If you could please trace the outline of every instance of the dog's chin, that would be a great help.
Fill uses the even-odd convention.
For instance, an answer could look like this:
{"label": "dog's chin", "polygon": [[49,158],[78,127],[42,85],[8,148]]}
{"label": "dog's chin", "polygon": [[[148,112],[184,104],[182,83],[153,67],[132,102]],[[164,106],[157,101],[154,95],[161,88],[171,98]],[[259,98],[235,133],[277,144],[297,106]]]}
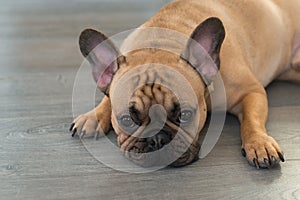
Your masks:
{"label": "dog's chin", "polygon": [[182,167],[192,163],[195,161],[196,161],[200,158],[199,157],[198,155],[199,151],[194,153],[189,151],[186,152],[178,159],[169,165],[171,167]]}

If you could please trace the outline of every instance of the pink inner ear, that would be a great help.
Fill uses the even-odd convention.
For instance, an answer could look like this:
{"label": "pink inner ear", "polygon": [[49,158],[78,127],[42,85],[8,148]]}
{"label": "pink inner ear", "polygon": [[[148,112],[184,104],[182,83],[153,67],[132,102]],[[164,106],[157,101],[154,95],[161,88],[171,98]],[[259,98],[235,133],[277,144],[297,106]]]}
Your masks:
{"label": "pink inner ear", "polygon": [[201,45],[206,51],[206,52],[211,53],[210,50],[211,52],[212,41],[210,37],[208,36],[203,36],[200,40],[199,42]]}
{"label": "pink inner ear", "polygon": [[111,68],[112,67],[108,67],[100,76],[97,83],[98,87],[102,89],[106,88],[111,82],[112,80],[113,74]]}

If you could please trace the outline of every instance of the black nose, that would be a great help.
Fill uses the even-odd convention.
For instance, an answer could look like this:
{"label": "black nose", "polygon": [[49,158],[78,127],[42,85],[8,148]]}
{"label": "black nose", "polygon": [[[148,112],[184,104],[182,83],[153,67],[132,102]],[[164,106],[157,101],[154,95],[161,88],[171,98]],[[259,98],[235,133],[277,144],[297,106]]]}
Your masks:
{"label": "black nose", "polygon": [[148,146],[151,151],[155,151],[161,148],[165,145],[169,143],[171,141],[170,137],[166,132],[162,131],[161,131],[154,136],[149,138],[147,138],[147,140]]}

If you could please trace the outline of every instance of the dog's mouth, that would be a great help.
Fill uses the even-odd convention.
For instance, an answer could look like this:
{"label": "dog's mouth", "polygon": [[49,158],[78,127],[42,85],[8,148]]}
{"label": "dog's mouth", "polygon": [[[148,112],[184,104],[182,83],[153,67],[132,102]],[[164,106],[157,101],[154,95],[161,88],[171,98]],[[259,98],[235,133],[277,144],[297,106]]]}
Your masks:
{"label": "dog's mouth", "polygon": [[121,145],[121,149],[125,157],[136,164],[143,167],[167,166],[178,167],[184,166],[189,164],[194,161],[198,160],[198,154],[200,149],[200,145],[197,137],[193,142],[189,142],[179,137],[176,137],[170,133],[164,131],[160,131],[160,132],[153,136],[148,138],[138,138],[130,137],[126,139],[131,141],[125,145]]}
{"label": "dog's mouth", "polygon": [[164,131],[161,131],[155,135],[151,137],[138,139],[136,142],[129,146],[128,150],[129,152],[140,153],[149,153],[157,151],[162,149],[164,146],[169,144],[173,138],[171,135]]}

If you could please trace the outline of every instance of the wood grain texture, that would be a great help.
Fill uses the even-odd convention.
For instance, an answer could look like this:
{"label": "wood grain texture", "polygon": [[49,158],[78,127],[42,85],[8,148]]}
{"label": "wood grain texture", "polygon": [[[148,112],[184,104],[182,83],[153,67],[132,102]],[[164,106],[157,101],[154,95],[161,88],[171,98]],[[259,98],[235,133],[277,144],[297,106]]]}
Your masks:
{"label": "wood grain texture", "polygon": [[51,1],[25,0],[27,1],[0,1],[0,42],[2,47],[0,51],[0,200],[31,199],[70,199],[74,200],[91,199],[99,200],[114,199],[126,200],[147,199],[285,199],[300,199],[300,86],[289,83],[275,82],[268,88],[270,111],[267,129],[283,148],[286,154],[286,162],[271,170],[257,170],[249,166],[240,152],[239,124],[234,117],[228,115],[224,130],[216,147],[206,158],[186,167],[180,168],[169,168],[146,174],[130,174],[116,171],[99,162],[90,155],[79,140],[71,138],[67,129],[72,119],[72,90],[77,71],[82,61],[77,44],[80,31],[87,27],[93,27],[101,30],[109,35],[136,27],[158,10],[166,1],[129,0],[127,4],[122,1],[97,1],[93,0]]}

